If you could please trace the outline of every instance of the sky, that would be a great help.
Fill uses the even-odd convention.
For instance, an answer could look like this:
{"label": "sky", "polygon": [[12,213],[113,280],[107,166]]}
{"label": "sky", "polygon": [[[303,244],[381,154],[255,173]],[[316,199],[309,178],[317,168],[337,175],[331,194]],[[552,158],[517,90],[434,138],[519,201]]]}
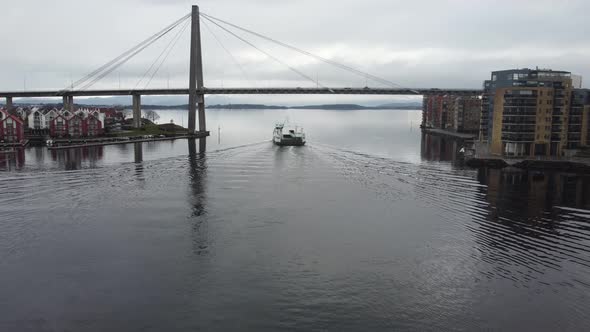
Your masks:
{"label": "sky", "polygon": [[[3,18],[0,22],[0,90],[27,91],[64,88],[189,12],[192,4],[198,4],[201,11],[315,54],[385,79],[404,87],[479,88],[492,70],[539,67],[570,71],[590,79],[590,37],[586,34],[590,29],[590,0],[520,0],[516,1],[442,0],[399,1],[395,0],[202,0],[197,3],[186,0],[109,0],[91,1],[69,0],[42,1],[34,0],[0,0]],[[282,62],[277,62],[205,20],[201,25],[205,86],[276,87],[291,86],[386,87],[361,75],[356,75],[233,29],[236,33]],[[188,87],[190,28],[181,32],[181,25],[91,87],[95,89],[105,88]],[[299,96],[229,96],[216,98],[222,102],[302,103],[302,98],[309,102],[328,103],[344,102],[375,103],[416,100],[416,97],[385,97]],[[173,47],[162,65],[155,61],[167,47]],[[311,79],[303,78],[283,64],[287,64]]]}

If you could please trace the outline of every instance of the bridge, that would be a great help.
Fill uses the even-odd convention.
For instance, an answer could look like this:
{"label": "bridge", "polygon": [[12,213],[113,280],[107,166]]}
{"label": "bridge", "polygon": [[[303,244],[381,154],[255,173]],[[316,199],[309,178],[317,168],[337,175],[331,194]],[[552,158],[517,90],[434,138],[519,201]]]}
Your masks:
{"label": "bridge", "polygon": [[[443,89],[429,88],[425,89],[421,88],[371,88],[367,87],[361,88],[320,88],[287,87],[283,88],[204,88],[197,90],[197,94],[210,95],[250,95],[254,94],[269,95],[277,94],[294,95],[301,94],[318,95],[327,95],[331,94],[338,95],[418,95],[441,94],[470,95],[476,95],[480,94],[484,91],[480,89]],[[0,97],[8,98],[39,97],[54,97],[58,96],[65,97],[75,96],[82,97],[113,96],[156,95],[189,95],[189,89],[142,89],[134,90],[118,89],[116,90],[99,90],[77,91],[28,91],[0,92]]]}
{"label": "bridge", "polygon": [[[301,94],[312,95],[417,95],[446,94],[475,96],[481,95],[483,91],[479,89],[457,89],[413,88],[401,87],[397,84],[384,79],[297,48],[228,22],[200,12],[198,6],[193,6],[190,13],[94,71],[76,82],[72,87],[60,90],[32,91],[0,91],[0,98],[5,98],[7,108],[13,108],[13,98],[34,97],[62,97],[64,108],[73,110],[75,97],[120,96],[132,96],[133,104],[133,125],[138,128],[141,126],[141,96],[150,95],[188,95],[189,115],[188,119],[189,133],[198,136],[207,136],[205,113],[205,95],[265,95],[286,94],[297,95]],[[267,88],[209,88],[204,86],[201,38],[200,26],[201,17],[263,53],[268,57],[286,66],[292,71],[315,84],[316,88],[303,87]],[[188,26],[189,20],[191,29],[190,52],[189,88],[181,89],[123,89],[87,90],[95,83],[184,22],[184,27],[177,36]],[[232,27],[251,34],[318,60],[339,68],[392,87],[384,88],[367,87],[357,88],[332,88],[321,85],[300,71],[288,65],[279,59],[260,49],[247,40],[227,28]],[[198,110],[199,130],[196,130],[196,118]],[[152,78],[157,72],[158,68],[152,73]],[[74,85],[82,87],[74,90]]]}

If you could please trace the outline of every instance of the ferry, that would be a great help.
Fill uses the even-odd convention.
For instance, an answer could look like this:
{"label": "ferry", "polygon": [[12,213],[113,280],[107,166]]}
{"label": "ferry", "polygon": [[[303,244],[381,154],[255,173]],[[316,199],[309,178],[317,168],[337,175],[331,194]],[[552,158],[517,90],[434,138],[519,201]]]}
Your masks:
{"label": "ferry", "polygon": [[283,123],[277,123],[275,127],[273,134],[273,140],[274,144],[281,146],[302,146],[306,143],[305,134],[303,131],[303,129],[296,126],[295,127],[287,126]]}

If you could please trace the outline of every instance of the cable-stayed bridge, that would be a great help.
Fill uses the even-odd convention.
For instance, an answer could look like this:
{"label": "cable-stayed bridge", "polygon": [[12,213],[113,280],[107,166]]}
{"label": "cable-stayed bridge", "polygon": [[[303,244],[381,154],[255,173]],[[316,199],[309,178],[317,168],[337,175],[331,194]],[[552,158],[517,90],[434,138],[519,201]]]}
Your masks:
{"label": "cable-stayed bridge", "polygon": [[[141,126],[141,95],[188,95],[189,115],[188,120],[190,133],[207,136],[205,113],[205,95],[250,95],[254,94],[265,95],[273,94],[346,95],[423,95],[434,94],[481,95],[482,89],[457,89],[413,88],[405,87],[386,79],[312,53],[199,11],[199,6],[193,6],[192,11],[141,42],[65,88],[60,90],[30,91],[0,91],[0,97],[6,98],[6,107],[13,108],[13,98],[28,97],[62,97],[64,106],[73,111],[75,97],[114,96],[128,95],[133,97],[133,122],[136,127]],[[263,54],[268,58],[280,64],[310,83],[317,87],[275,87],[271,88],[239,87],[223,88],[205,87],[203,77],[203,67],[201,37],[201,22],[211,32],[210,24]],[[302,71],[290,65],[280,58],[271,54],[244,37],[244,34],[256,37],[317,61],[383,85],[384,87],[337,88],[325,86]],[[173,36],[164,49],[145,72],[133,89],[91,89],[95,84],[126,63],[147,48],[168,34]],[[189,87],[181,89],[161,89],[148,87],[178,42],[182,33],[190,26],[191,33],[190,48]],[[215,38],[243,72],[241,65],[213,33]],[[196,121],[197,113],[199,126],[196,131]],[[142,88],[138,85],[147,81]]]}

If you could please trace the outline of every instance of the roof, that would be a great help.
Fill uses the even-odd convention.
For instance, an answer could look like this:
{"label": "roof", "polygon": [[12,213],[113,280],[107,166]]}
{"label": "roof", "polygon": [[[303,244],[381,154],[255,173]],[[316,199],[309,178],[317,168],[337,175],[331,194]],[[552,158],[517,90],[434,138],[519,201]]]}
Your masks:
{"label": "roof", "polygon": [[24,124],[24,121],[19,117],[13,114],[8,114],[4,119],[0,120],[0,122],[4,122],[5,121],[9,118],[10,118],[21,124]]}

